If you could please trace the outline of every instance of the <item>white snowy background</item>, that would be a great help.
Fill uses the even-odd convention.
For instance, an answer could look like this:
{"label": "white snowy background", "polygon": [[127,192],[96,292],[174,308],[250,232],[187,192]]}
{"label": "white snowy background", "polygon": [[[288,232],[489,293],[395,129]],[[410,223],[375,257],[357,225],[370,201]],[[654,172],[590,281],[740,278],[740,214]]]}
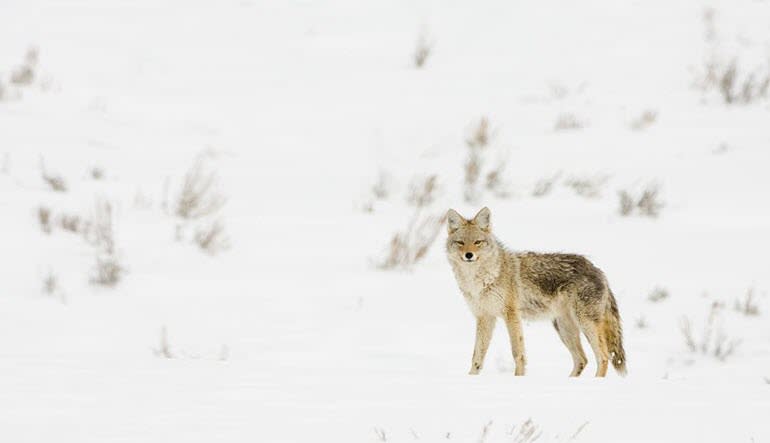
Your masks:
{"label": "white snowy background", "polygon": [[[770,1],[751,0],[699,1],[396,1],[4,0],[0,2],[0,442],[374,442],[378,441],[543,442],[761,442],[770,440],[770,259],[770,91]],[[582,377],[570,380],[571,358],[548,322],[525,324],[529,375],[513,378],[506,334],[499,325],[482,375],[468,376],[475,327],[443,254],[443,227],[425,256],[413,265],[378,270],[394,234],[427,216],[440,216],[451,206],[467,216],[489,205],[496,234],[512,249],[585,253],[607,274],[623,316],[629,375],[594,379],[593,357]],[[177,214],[179,195],[197,160],[210,196],[227,198],[224,206],[200,218],[185,219]],[[123,269],[113,286],[93,282],[97,257],[106,255],[91,233],[101,204],[111,207],[112,261]],[[475,201],[467,201],[464,192],[468,142],[483,117],[490,124]],[[658,216],[619,213],[621,191],[636,198],[646,189],[658,189]],[[206,252],[195,242],[195,234],[220,221],[228,248]],[[434,175],[435,190],[423,208],[408,204],[411,186]],[[501,184],[486,190],[486,175],[502,164]],[[421,44],[429,49],[424,65],[416,67],[414,54]],[[689,347],[682,327],[689,323],[695,348]]]}

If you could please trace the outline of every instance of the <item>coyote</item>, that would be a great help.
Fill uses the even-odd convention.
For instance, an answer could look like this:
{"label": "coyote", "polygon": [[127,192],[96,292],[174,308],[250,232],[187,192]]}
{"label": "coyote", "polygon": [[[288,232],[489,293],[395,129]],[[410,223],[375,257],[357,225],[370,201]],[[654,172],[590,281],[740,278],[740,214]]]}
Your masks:
{"label": "coyote", "polygon": [[447,212],[448,236],[446,246],[447,254],[457,282],[470,309],[476,318],[476,337],[470,372],[473,376],[481,371],[497,317],[504,319],[508,330],[515,367],[515,376],[524,375],[526,363],[521,323],[521,319],[550,319],[573,359],[572,377],[579,376],[588,362],[581,345],[580,332],[586,335],[597,360],[596,377],[605,377],[609,360],[621,376],[626,374],[626,359],[622,341],[622,327],[616,301],[602,272],[583,256],[571,254],[522,252],[510,252],[491,234],[490,210],[485,207],[479,211],[473,219],[467,220],[451,209]]}

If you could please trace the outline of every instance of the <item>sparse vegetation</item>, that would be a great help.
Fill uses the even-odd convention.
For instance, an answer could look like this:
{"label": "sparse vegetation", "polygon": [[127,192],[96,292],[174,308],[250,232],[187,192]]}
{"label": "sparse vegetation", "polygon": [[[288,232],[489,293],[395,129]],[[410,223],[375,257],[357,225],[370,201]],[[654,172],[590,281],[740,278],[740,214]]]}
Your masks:
{"label": "sparse vegetation", "polygon": [[113,217],[113,212],[111,204],[103,200],[98,200],[96,204],[95,215],[91,227],[86,236],[89,241],[95,249],[95,266],[90,280],[92,284],[107,287],[114,287],[120,280],[125,270],[119,260],[115,247]]}
{"label": "sparse vegetation", "polygon": [[435,200],[438,186],[437,183],[437,175],[434,174],[427,177],[418,177],[413,179],[409,187],[409,193],[407,197],[407,202],[411,205],[420,208],[428,206]]}
{"label": "sparse vegetation", "polygon": [[74,233],[79,233],[85,235],[87,235],[89,228],[89,223],[83,220],[79,215],[73,214],[60,214],[57,218],[57,225],[62,229],[69,232]]}
{"label": "sparse vegetation", "polygon": [[433,47],[433,43],[429,39],[428,34],[426,30],[422,30],[419,35],[416,44],[415,50],[413,54],[413,62],[415,67],[419,69],[423,67],[431,54]]}
{"label": "sparse vegetation", "polygon": [[659,196],[660,191],[658,186],[654,184],[649,184],[636,199],[629,191],[623,190],[619,191],[619,213],[623,216],[629,216],[635,213],[645,217],[655,218],[659,216],[660,212],[664,205]]}
{"label": "sparse vegetation", "polygon": [[645,329],[649,326],[648,325],[646,318],[644,316],[640,316],[636,318],[635,324],[638,329]]}
{"label": "sparse vegetation", "polygon": [[371,188],[372,194],[375,199],[382,200],[386,199],[390,196],[392,188],[392,179],[390,175],[385,170],[380,170],[378,173],[377,179],[375,183]]}
{"label": "sparse vegetation", "polygon": [[229,239],[225,231],[224,226],[221,221],[217,220],[205,226],[197,228],[194,236],[195,242],[202,250],[210,255],[215,255],[228,249],[230,245]]}
{"label": "sparse vegetation", "polygon": [[[491,142],[494,136],[494,132],[490,129],[490,123],[487,117],[482,117],[479,121],[473,128],[469,137],[466,138],[466,144],[468,148],[468,155],[464,167],[464,199],[470,203],[475,202],[480,198],[479,180],[481,176],[484,163],[484,152]],[[503,172],[498,166],[498,173],[497,181],[501,181],[499,175]]]}
{"label": "sparse vegetation", "polygon": [[174,210],[175,215],[186,220],[196,220],[216,213],[226,204],[226,199],[216,188],[217,177],[215,173],[207,171],[205,163],[205,155],[199,155],[192,166],[185,175],[180,192],[176,200],[176,204]]}
{"label": "sparse vegetation", "polygon": [[554,186],[559,178],[561,174],[556,172],[553,176],[541,179],[535,185],[532,191],[532,196],[538,198],[543,197],[547,195],[552,191]]}
{"label": "sparse vegetation", "polygon": [[98,167],[94,167],[90,169],[90,175],[93,180],[102,180],[104,177],[104,171],[102,168]]}
{"label": "sparse vegetation", "polygon": [[[179,240],[189,238],[190,228],[192,229],[192,240],[205,252],[211,255],[215,255],[229,248],[230,244],[229,238],[225,231],[223,222],[217,216],[226,203],[226,198],[217,189],[217,175],[206,166],[206,154],[202,153],[196,158],[192,166],[185,175],[180,190],[173,207],[174,214],[181,219],[183,223],[177,223],[175,227],[175,237]],[[164,202],[164,207],[168,208],[168,204]]]}
{"label": "sparse vegetation", "polygon": [[45,275],[43,279],[43,293],[49,295],[53,295],[58,287],[58,280],[53,271],[49,270]]}
{"label": "sparse vegetation", "polygon": [[576,115],[572,113],[563,113],[558,116],[554,125],[554,130],[557,131],[574,130],[581,129],[586,125],[580,121]]}
{"label": "sparse vegetation", "polygon": [[374,432],[379,442],[387,442],[387,435],[384,429],[376,427],[375,426],[374,431]]}
{"label": "sparse vegetation", "polygon": [[485,183],[486,189],[493,193],[496,196],[500,198],[508,198],[511,194],[507,184],[504,179],[504,174],[507,164],[506,160],[500,159],[494,168],[487,172]]}
{"label": "sparse vegetation", "polygon": [[41,290],[43,294],[50,297],[54,297],[58,298],[61,302],[66,304],[66,296],[64,292],[60,287],[58,278],[54,272],[49,268],[43,276],[42,281],[42,285]]}
{"label": "sparse vegetation", "polygon": [[733,59],[729,62],[710,61],[706,66],[706,72],[703,86],[703,90],[718,90],[725,104],[748,104],[767,97],[770,86],[770,69],[762,67],[750,72],[740,67],[737,60]]}
{"label": "sparse vegetation", "polygon": [[167,329],[165,325],[161,328],[158,347],[153,349],[153,353],[158,357],[162,358],[171,359],[175,358],[174,354],[171,349],[170,342],[169,344]]}
{"label": "sparse vegetation", "polygon": [[713,357],[720,361],[724,361],[734,353],[740,341],[736,339],[730,339],[717,323],[718,314],[722,307],[717,303],[713,303],[703,331],[701,337],[696,337],[693,331],[690,321],[686,316],[682,318],[680,324],[680,331],[682,332],[686,345],[690,352]]}
{"label": "sparse vegetation", "polygon": [[573,177],[565,181],[564,185],[572,189],[576,194],[586,198],[597,198],[601,196],[601,189],[607,180],[607,176],[598,176],[594,177]]}
{"label": "sparse vegetation", "polygon": [[734,309],[738,312],[746,316],[757,316],[760,314],[759,307],[756,302],[754,289],[750,287],[746,292],[743,297],[735,300],[734,305]]}
{"label": "sparse vegetation", "polygon": [[53,191],[60,192],[66,192],[68,189],[66,182],[63,177],[46,171],[42,158],[41,157],[40,164],[41,176],[43,180]]}
{"label": "sparse vegetation", "polygon": [[719,54],[715,18],[716,14],[714,8],[709,8],[704,11],[703,18],[705,33],[705,39],[709,48],[709,54],[702,69],[696,75],[695,85],[704,92],[715,91],[725,104],[749,104],[768,97],[770,90],[770,63],[747,68],[739,63],[737,55],[728,57]]}
{"label": "sparse vegetation", "polygon": [[657,118],[657,112],[652,110],[646,110],[637,117],[632,120],[630,124],[630,128],[636,131],[640,131],[646,129],[651,126],[656,122]]}
{"label": "sparse vegetation", "polygon": [[[518,430],[515,425],[508,433],[512,438],[512,443],[531,443],[541,438],[542,432],[538,427],[531,419],[528,419],[518,427]],[[580,433],[587,423],[585,423],[577,430],[573,436],[573,439]]]}
{"label": "sparse vegetation", "polygon": [[625,216],[630,216],[636,206],[633,198],[628,191],[624,190],[620,190],[618,196],[619,194],[619,211],[620,215]]}
{"label": "sparse vegetation", "polygon": [[32,47],[28,49],[23,63],[15,68],[11,73],[10,81],[13,84],[21,86],[28,86],[34,82],[36,75],[36,67],[39,56],[37,48]]}
{"label": "sparse vegetation", "polygon": [[660,287],[656,287],[649,293],[647,298],[651,302],[656,303],[664,300],[669,298],[669,292],[666,288]]}
{"label": "sparse vegetation", "polygon": [[421,260],[426,255],[437,236],[441,227],[445,221],[445,216],[422,216],[419,208],[411,218],[405,230],[395,233],[389,243],[384,258],[377,262],[376,266],[380,269],[408,268]]}
{"label": "sparse vegetation", "polygon": [[478,439],[478,443],[484,443],[486,440],[488,436],[489,430],[493,423],[493,421],[488,421],[483,427],[480,435]]}
{"label": "sparse vegetation", "polygon": [[43,232],[47,234],[51,234],[51,212],[50,208],[44,206],[40,206],[37,210],[37,216],[40,227]]}
{"label": "sparse vegetation", "polygon": [[646,188],[637,202],[637,207],[641,215],[642,215],[654,218],[658,216],[664,204],[660,201],[659,194],[659,187],[652,185]]}

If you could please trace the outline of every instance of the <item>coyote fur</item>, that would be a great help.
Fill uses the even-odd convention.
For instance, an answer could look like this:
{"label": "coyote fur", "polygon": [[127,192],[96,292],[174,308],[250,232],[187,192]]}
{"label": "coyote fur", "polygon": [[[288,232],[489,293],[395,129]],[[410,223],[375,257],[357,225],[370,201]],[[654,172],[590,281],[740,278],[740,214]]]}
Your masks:
{"label": "coyote fur", "polygon": [[526,362],[522,330],[522,319],[551,319],[560,338],[572,356],[573,366],[570,376],[579,376],[585,367],[587,360],[581,344],[580,331],[584,334],[595,355],[597,363],[596,377],[605,377],[609,361],[620,375],[626,375],[626,359],[622,341],[621,321],[616,301],[601,270],[583,256],[571,254],[522,252],[509,251],[491,233],[489,208],[482,208],[473,219],[467,220],[451,209],[447,212],[448,234],[446,251],[457,282],[471,311],[476,318],[476,340],[471,362],[470,374],[477,375],[482,368],[497,318],[504,319],[509,334],[511,349],[515,363],[515,375],[524,375]]}

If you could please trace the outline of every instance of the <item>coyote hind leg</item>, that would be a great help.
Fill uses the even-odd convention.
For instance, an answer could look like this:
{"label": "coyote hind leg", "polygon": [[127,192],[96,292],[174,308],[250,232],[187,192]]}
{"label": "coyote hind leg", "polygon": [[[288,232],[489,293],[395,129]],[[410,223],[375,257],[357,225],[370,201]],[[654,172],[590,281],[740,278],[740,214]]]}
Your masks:
{"label": "coyote hind leg", "polygon": [[609,358],[609,353],[606,338],[603,336],[600,321],[595,321],[590,319],[586,319],[580,321],[580,326],[589,342],[595,355],[597,363],[596,377],[603,377],[606,375]]}
{"label": "coyote hind leg", "polygon": [[571,354],[573,361],[573,368],[570,377],[576,377],[581,374],[587,363],[587,359],[581,344],[580,337],[580,328],[577,322],[571,314],[567,313],[557,318],[552,322],[560,338]]}

